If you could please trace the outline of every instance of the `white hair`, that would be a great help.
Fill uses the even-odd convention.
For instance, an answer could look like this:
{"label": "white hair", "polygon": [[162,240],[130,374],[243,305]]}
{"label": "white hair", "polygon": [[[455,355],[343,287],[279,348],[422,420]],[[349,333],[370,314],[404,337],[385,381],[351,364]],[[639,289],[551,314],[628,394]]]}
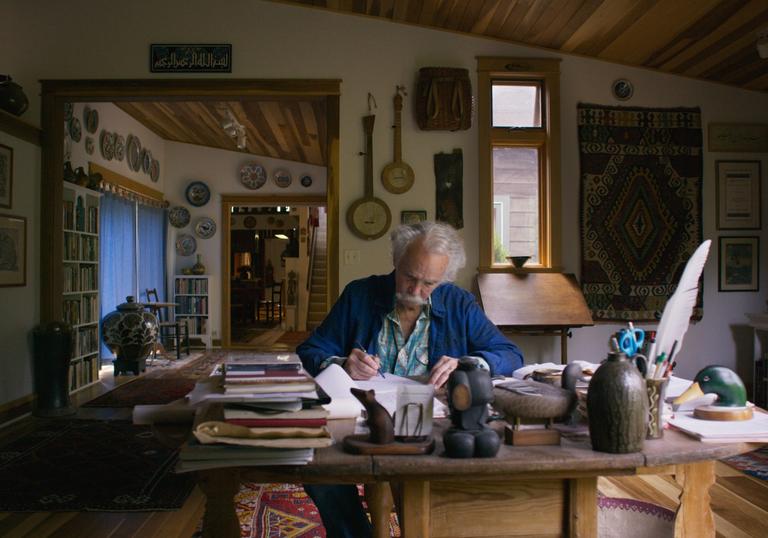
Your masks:
{"label": "white hair", "polygon": [[457,273],[466,263],[466,256],[463,243],[456,230],[448,224],[429,221],[424,221],[414,224],[399,226],[391,232],[393,263],[396,268],[413,241],[423,238],[423,246],[428,253],[448,256],[448,263],[443,277],[443,281],[453,281]]}

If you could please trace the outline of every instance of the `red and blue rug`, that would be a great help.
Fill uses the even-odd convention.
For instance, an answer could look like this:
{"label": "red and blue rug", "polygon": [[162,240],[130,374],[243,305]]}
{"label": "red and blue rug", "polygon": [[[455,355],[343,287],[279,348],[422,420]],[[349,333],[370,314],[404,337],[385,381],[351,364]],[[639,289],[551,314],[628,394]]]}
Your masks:
{"label": "red and blue rug", "polygon": [[723,459],[722,461],[746,474],[762,480],[768,480],[768,447],[763,447],[754,451],[739,455]]}

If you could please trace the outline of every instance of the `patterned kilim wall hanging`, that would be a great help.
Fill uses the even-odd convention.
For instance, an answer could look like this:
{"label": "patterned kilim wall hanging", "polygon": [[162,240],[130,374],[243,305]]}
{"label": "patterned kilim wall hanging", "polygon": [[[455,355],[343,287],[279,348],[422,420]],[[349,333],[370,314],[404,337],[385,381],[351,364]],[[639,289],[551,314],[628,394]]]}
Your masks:
{"label": "patterned kilim wall hanging", "polygon": [[[583,292],[595,320],[624,320],[649,321],[658,319],[668,298],[673,292],[687,261],[701,241],[702,167],[702,134],[699,108],[652,109],[579,104],[578,109],[581,185],[581,279]],[[701,319],[701,293],[693,318]]]}

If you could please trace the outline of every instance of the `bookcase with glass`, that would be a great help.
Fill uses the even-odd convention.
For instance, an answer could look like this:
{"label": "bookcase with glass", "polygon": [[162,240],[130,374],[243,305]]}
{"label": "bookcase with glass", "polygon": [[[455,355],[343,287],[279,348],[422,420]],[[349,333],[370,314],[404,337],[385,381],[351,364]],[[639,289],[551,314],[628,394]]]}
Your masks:
{"label": "bookcase with glass", "polygon": [[99,346],[99,211],[101,193],[70,183],[65,183],[63,191],[63,279],[62,290],[63,302],[62,306],[63,320],[72,327],[73,344],[69,384],[70,391],[76,391],[98,381],[100,365]]}
{"label": "bookcase with glass", "polygon": [[177,275],[174,279],[175,320],[187,323],[189,331],[191,345],[201,345],[206,348],[211,348],[211,341],[209,323],[209,277],[197,275],[193,276]]}

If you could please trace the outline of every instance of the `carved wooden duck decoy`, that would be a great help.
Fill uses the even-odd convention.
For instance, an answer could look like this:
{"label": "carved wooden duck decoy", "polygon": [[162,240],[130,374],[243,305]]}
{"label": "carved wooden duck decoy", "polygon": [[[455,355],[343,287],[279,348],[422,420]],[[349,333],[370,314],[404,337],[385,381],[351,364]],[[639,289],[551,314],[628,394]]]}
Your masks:
{"label": "carved wooden duck decoy", "polygon": [[517,419],[553,419],[569,415],[576,404],[575,384],[581,375],[581,368],[576,364],[569,364],[563,372],[562,379],[562,388],[547,383],[543,383],[531,380],[509,380],[497,385],[494,389],[494,399],[493,407],[503,414],[508,422],[513,422]]}
{"label": "carved wooden duck decoy", "polygon": [[674,400],[674,404],[678,405],[695,398],[711,393],[717,394],[717,399],[712,405],[718,407],[745,407],[747,402],[745,386],[738,374],[726,367],[717,365],[711,365],[699,371],[686,391]]}

